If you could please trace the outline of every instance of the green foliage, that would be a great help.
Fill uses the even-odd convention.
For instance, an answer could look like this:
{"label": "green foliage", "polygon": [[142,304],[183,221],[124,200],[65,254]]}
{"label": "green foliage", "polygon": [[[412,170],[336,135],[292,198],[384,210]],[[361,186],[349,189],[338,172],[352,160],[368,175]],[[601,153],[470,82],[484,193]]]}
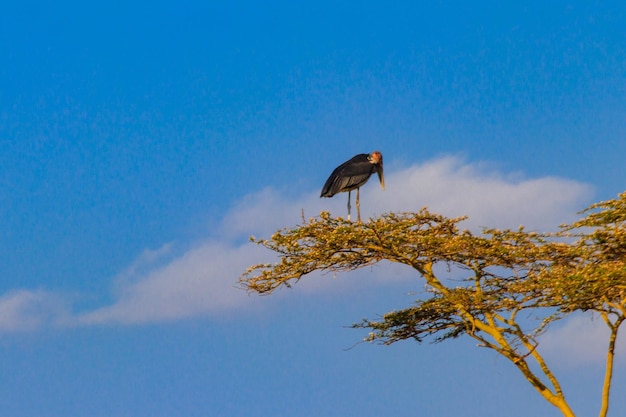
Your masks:
{"label": "green foliage", "polygon": [[[425,296],[410,307],[387,313],[377,320],[364,320],[353,327],[370,329],[365,340],[387,344],[409,339],[420,342],[428,338],[436,342],[467,335],[477,340],[480,345],[494,350],[512,362],[544,398],[568,416],[574,415],[566,401],[558,381],[548,367],[538,349],[537,335],[546,330],[548,324],[575,311],[594,311],[600,314],[611,331],[607,356],[607,369],[600,415],[607,416],[615,337],[626,314],[626,192],[617,199],[595,204],[585,211],[586,217],[570,225],[563,226],[558,234],[543,234],[520,230],[485,229],[479,235],[459,227],[464,218],[448,218],[423,209],[416,213],[389,213],[362,223],[331,217],[327,211],[295,228],[279,230],[269,240],[251,240],[279,254],[278,263],[253,265],[240,278],[241,285],[252,293],[269,294],[281,286],[288,286],[314,271],[337,272],[355,270],[384,260],[404,264],[416,271],[425,281]],[[518,319],[521,311],[529,311],[534,320]],[[433,268],[441,264],[446,268]],[[434,273],[440,269],[448,272]]]}

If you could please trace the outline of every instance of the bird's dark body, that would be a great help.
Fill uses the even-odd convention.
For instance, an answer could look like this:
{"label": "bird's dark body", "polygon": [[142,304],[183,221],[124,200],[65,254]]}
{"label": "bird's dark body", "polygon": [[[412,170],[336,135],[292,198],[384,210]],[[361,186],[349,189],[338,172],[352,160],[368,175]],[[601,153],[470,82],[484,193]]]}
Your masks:
{"label": "bird's dark body", "polygon": [[368,158],[368,154],[359,154],[337,167],[331,174],[324,185],[321,193],[321,197],[331,197],[338,193],[351,191],[364,185],[368,180],[372,174],[378,172],[380,166],[370,162]]}
{"label": "bird's dark body", "polygon": [[342,192],[348,192],[348,215],[347,217],[350,222],[350,195],[352,190],[356,190],[356,203],[359,223],[361,221],[360,210],[359,191],[361,186],[365,184],[373,173],[377,173],[382,187],[384,189],[383,157],[379,151],[375,151],[369,154],[359,154],[337,167],[331,174],[324,185],[320,197],[332,197],[336,194]]}

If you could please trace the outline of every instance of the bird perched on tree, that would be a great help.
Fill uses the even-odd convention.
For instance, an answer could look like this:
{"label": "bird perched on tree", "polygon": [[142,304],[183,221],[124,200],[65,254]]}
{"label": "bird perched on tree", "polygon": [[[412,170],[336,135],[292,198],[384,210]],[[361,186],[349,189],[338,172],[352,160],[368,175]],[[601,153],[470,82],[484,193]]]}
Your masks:
{"label": "bird perched on tree", "polygon": [[361,221],[360,213],[359,190],[368,180],[373,173],[377,172],[382,189],[384,189],[383,157],[380,151],[375,151],[369,154],[359,154],[347,161],[337,167],[331,174],[324,185],[320,197],[331,197],[340,192],[348,192],[348,220],[350,220],[350,194],[352,190],[357,189],[356,202],[359,223]]}

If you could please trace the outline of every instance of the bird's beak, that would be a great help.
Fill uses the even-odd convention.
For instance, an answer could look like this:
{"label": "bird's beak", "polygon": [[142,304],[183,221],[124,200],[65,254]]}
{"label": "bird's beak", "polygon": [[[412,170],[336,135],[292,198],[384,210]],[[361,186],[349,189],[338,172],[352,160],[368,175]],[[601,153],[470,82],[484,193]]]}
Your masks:
{"label": "bird's beak", "polygon": [[384,190],[384,174],[383,169],[381,164],[377,172],[382,189]]}

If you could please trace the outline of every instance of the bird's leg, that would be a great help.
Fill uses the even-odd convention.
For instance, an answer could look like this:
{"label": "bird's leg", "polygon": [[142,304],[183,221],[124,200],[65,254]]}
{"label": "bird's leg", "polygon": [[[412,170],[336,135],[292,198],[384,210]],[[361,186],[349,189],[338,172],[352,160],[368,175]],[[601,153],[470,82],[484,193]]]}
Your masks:
{"label": "bird's leg", "polygon": [[348,205],[347,203],[348,213],[347,220],[349,221],[351,220],[350,213],[351,207],[350,203],[350,199],[351,191],[349,191],[348,194]]}
{"label": "bird's leg", "polygon": [[357,188],[356,201],[357,212],[358,218],[358,222],[361,223],[360,210],[360,201],[359,197],[360,193],[360,188]]}

